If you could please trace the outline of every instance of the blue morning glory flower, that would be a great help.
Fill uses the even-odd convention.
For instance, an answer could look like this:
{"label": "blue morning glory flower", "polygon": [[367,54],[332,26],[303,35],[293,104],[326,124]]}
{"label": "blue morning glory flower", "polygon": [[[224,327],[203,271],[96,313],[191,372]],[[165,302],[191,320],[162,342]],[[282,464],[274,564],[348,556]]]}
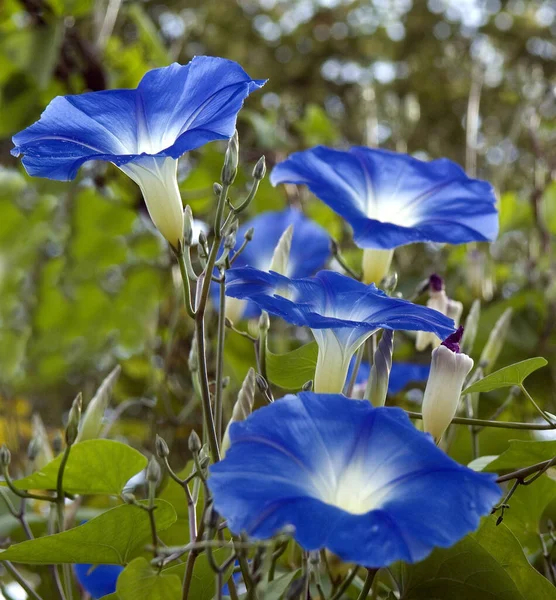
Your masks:
{"label": "blue morning glory flower", "polygon": [[[275,248],[284,232],[291,226],[293,230],[286,275],[296,278],[310,276],[324,266],[330,254],[330,238],[324,229],[303,215],[299,209],[288,208],[282,211],[270,211],[259,214],[238,229],[236,251],[241,246],[245,234],[249,229],[254,228],[253,238],[234,262],[234,267],[251,266],[263,271],[268,271],[271,265]],[[254,302],[229,298],[226,307],[226,314],[233,323],[243,318],[257,317],[262,311]],[[213,299],[217,299],[218,287],[215,283],[212,288]]]}
{"label": "blue morning glory flower", "polygon": [[[430,371],[430,365],[404,362],[393,362],[389,377],[388,390],[388,394],[395,395],[401,392],[409,383],[418,383],[427,381]],[[356,377],[355,385],[364,388],[366,385],[370,375],[371,366],[367,361],[362,361]],[[351,360],[347,380],[350,380],[355,360]]]}
{"label": "blue morning glory flower", "polygon": [[94,600],[99,599],[116,591],[116,584],[119,574],[123,571],[123,567],[118,565],[105,565],[75,564],[74,569],[77,580],[82,587]]}
{"label": "blue morning glory flower", "polygon": [[327,548],[345,561],[372,568],[384,567],[400,560],[410,563],[422,560],[436,547],[449,547],[478,527],[481,516],[488,514],[501,496],[501,490],[495,482],[496,475],[475,472],[457,463],[436,447],[431,437],[417,430],[400,408],[374,408],[366,401],[350,400],[341,395],[307,393],[288,396],[256,411],[244,421],[231,425],[231,446],[223,460],[211,466],[208,483],[213,495],[215,508],[226,520],[231,531],[237,534],[243,532],[256,539],[267,539],[286,526],[295,527],[295,539],[307,552]]}
{"label": "blue morning glory flower", "polygon": [[366,285],[338,273],[330,271],[321,271],[311,278],[291,279],[273,272],[267,273],[248,266],[227,271],[226,294],[234,298],[250,299],[262,309],[298,326],[307,326],[311,329],[319,348],[314,384],[316,392],[342,392],[351,358],[360,345],[380,328],[396,330],[420,330],[434,332],[443,339],[454,331],[454,322],[437,311],[397,298],[389,297],[372,284]]}
{"label": "blue morning glory flower", "polygon": [[152,70],[145,75],[136,89],[122,89],[56,97],[48,106],[38,121],[12,138],[15,146],[11,153],[15,156],[24,155],[22,161],[29,175],[64,181],[75,179],[80,165],[89,160],[102,160],[114,163],[140,186],[154,224],[175,248],[183,236],[183,208],[176,177],[177,159],[185,153],[213,140],[226,139],[233,135],[237,116],[245,98],[265,83],[261,80],[252,80],[237,63],[218,57],[196,57],[185,67],[175,63],[167,67]]}
{"label": "blue morning glory flower", "polygon": [[498,219],[493,188],[489,183],[468,177],[460,166],[446,158],[425,162],[407,155],[385,150],[357,147],[344,151],[320,146],[293,154],[274,168],[270,178],[273,185],[284,183],[304,184],[320,199],[347,221],[352,228],[355,243],[366,251],[363,262],[365,281],[379,283],[389,268],[394,248],[414,242],[437,242],[458,244],[475,241],[493,241],[498,234]]}

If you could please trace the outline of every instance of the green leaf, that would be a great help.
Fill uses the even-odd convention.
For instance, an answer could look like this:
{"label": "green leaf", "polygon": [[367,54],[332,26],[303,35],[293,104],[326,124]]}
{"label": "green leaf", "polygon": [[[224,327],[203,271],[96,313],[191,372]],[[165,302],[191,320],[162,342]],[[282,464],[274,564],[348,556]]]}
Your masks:
{"label": "green leaf", "polygon": [[508,449],[485,466],[484,470],[497,473],[503,471],[515,470],[554,458],[556,455],[556,441],[538,441],[510,440]]}
{"label": "green leaf", "polygon": [[152,568],[148,561],[143,557],[139,557],[130,562],[118,578],[117,582],[116,591],[119,600],[180,600],[181,596],[181,582],[179,576],[162,571],[160,573]]}
{"label": "green leaf", "polygon": [[495,526],[495,517],[486,518],[478,532],[465,538],[453,547],[446,549],[437,549],[425,560],[414,565],[405,565],[401,567],[403,574],[403,585],[401,600],[494,600],[529,600],[531,590],[535,590],[535,600],[556,600],[556,589],[529,564],[516,538],[505,525]]}
{"label": "green leaf", "polygon": [[473,384],[464,390],[461,394],[466,394],[476,392],[488,392],[500,388],[521,385],[529,375],[547,364],[547,360],[542,357],[537,357],[528,359],[503,368],[487,376]]}
{"label": "green leaf", "polygon": [[292,581],[300,575],[301,571],[299,568],[298,570],[284,574],[274,579],[272,582],[268,583],[269,582],[259,584],[258,588],[261,597],[265,600],[280,600],[290,585]]}
{"label": "green leaf", "polygon": [[[91,520],[73,529],[60,533],[30,540],[13,545],[6,550],[0,553],[0,560],[9,560],[17,563],[36,564],[84,563],[103,564],[115,564],[126,565],[136,552],[149,542],[151,534],[149,518],[145,510],[133,505],[122,505],[111,509]],[[157,499],[154,513],[158,531],[164,531],[176,521],[176,513],[172,506],[163,500]]]}
{"label": "green leaf", "polygon": [[[146,467],[147,460],[141,453],[127,445],[116,441],[101,439],[96,439],[78,443],[73,446],[64,473],[64,490],[71,494],[104,494],[117,495],[121,493],[125,485],[130,478]],[[56,489],[57,476],[62,456],[60,455],[39,471],[25,478],[14,481],[16,487],[23,490],[51,490]]]}
{"label": "green leaf", "polygon": [[274,354],[268,350],[267,355],[267,370],[268,376],[271,382],[287,390],[294,390],[299,389],[308,381],[314,378],[318,349],[316,342],[312,342],[285,354]]}

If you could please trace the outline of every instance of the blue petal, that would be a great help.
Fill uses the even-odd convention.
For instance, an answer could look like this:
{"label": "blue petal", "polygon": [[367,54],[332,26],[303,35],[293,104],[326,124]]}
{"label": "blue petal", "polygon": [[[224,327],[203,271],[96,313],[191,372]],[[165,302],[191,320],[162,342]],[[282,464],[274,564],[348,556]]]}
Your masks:
{"label": "blue petal", "polygon": [[[274,250],[282,235],[290,225],[294,226],[287,273],[293,277],[308,277],[324,266],[330,255],[330,238],[324,229],[306,217],[298,209],[288,208],[282,211],[269,211],[258,215],[241,226],[237,233],[237,242],[235,250],[237,251],[243,242],[245,234],[250,228],[254,228],[254,236],[234,262],[234,267],[251,266],[266,272],[270,266]],[[250,318],[258,316],[262,310],[254,303],[249,301],[243,313],[243,318]],[[214,283],[211,287],[211,293],[214,305],[218,307],[218,285]]]}
{"label": "blue petal", "polygon": [[267,273],[248,267],[230,269],[227,273],[226,294],[236,298],[252,300],[262,309],[291,323],[316,329],[343,329],[342,337],[349,336],[352,329],[361,329],[363,333],[381,328],[400,330],[418,330],[434,332],[443,340],[454,331],[453,321],[439,312],[401,299],[389,297],[372,284],[366,285],[338,273],[330,271],[321,271],[312,278],[290,279],[274,272]]}
{"label": "blue petal", "polygon": [[[430,364],[424,365],[420,364],[400,362],[393,362],[389,379],[388,394],[395,395],[402,391],[409,383],[414,383],[423,382],[427,380],[430,372]],[[370,364],[364,360],[361,364],[356,377],[356,385],[362,386],[366,384],[370,375]],[[350,380],[355,362],[355,356],[350,365],[347,380]]]}
{"label": "blue petal", "polygon": [[23,163],[29,174],[59,180],[69,180],[75,177],[80,166],[88,160],[106,160],[121,166],[145,154],[177,158],[186,152],[213,140],[229,138],[233,133],[237,115],[245,98],[253,91],[263,85],[264,81],[251,79],[237,63],[225,59],[209,57],[196,57],[186,66],[175,64],[146,73],[136,90],[114,90],[88,93],[77,96],[56,97],[47,107],[39,121],[12,137],[15,148],[11,151],[15,156],[24,155]]}
{"label": "blue petal", "polygon": [[[493,475],[474,472],[458,464],[436,447],[429,437],[416,429],[402,410],[397,408],[374,408],[367,402],[349,400],[340,395],[302,393],[297,396],[289,396],[254,412],[246,421],[232,425],[231,446],[224,460],[212,466],[208,483],[214,497],[215,507],[227,520],[233,533],[244,532],[255,538],[268,538],[286,526],[294,526],[296,539],[305,550],[327,548],[344,560],[369,567],[383,567],[399,560],[415,562],[424,558],[437,546],[450,546],[478,527],[480,518],[488,513],[502,495]],[[364,504],[352,504],[353,497]]]}
{"label": "blue petal", "polygon": [[353,228],[355,241],[360,247],[390,249],[409,243],[430,241],[456,244],[474,241],[492,241],[498,234],[498,219],[493,188],[489,183],[469,178],[457,164],[447,159],[424,162],[404,154],[356,146],[347,151],[340,151],[320,146],[301,152],[295,153],[274,168],[270,177],[274,186],[280,183],[306,184],[312,192],[346,220]]}
{"label": "blue petal", "polygon": [[74,569],[77,580],[84,590],[88,592],[94,600],[101,598],[116,591],[116,584],[119,574],[123,571],[123,567],[118,565],[105,565],[75,564]]}

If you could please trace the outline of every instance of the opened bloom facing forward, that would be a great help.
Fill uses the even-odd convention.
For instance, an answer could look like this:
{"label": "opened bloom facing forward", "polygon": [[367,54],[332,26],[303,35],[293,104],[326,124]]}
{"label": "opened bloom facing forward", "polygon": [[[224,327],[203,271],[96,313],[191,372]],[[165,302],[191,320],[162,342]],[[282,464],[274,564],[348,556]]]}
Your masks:
{"label": "opened bloom facing forward", "polygon": [[493,189],[489,183],[469,178],[460,166],[446,158],[425,162],[404,154],[363,147],[353,147],[347,152],[319,146],[292,155],[273,169],[271,179],[272,184],[291,183],[307,185],[310,191],[346,220],[352,228],[355,243],[365,250],[363,264],[365,281],[378,283],[387,272],[396,247],[415,242],[437,242],[458,244],[475,241],[490,241],[496,238],[498,230],[498,220]]}
{"label": "opened bloom facing forward", "polygon": [[417,430],[400,408],[374,408],[366,401],[350,400],[340,395],[301,393],[296,396],[288,396],[256,411],[243,422],[233,424],[230,429],[231,445],[224,460],[212,466],[208,484],[213,494],[215,508],[225,518],[232,532],[260,539],[268,538],[287,526],[294,526],[296,540],[307,552],[327,548],[345,561],[377,569],[399,560],[411,563],[422,560],[436,547],[449,547],[478,527],[481,516],[488,514],[501,495],[494,475],[475,472],[457,463],[436,447],[431,438]]}
{"label": "opened bloom facing forward", "polygon": [[263,85],[264,81],[251,79],[236,62],[214,57],[195,57],[188,65],[175,64],[148,72],[135,89],[122,89],[56,97],[47,107],[39,121],[13,137],[15,147],[11,152],[16,156],[23,155],[23,164],[30,175],[65,181],[74,179],[81,165],[90,160],[111,161],[139,185],[155,226],[175,248],[183,236],[183,208],[176,177],[177,159],[185,153],[213,140],[230,138],[234,133],[237,115],[246,96]]}
{"label": "opened bloom facing forward", "polygon": [[441,313],[398,298],[391,298],[371,284],[367,286],[346,276],[330,271],[320,271],[316,276],[309,278],[291,279],[273,272],[268,273],[249,267],[228,270],[227,277],[226,294],[231,297],[251,300],[264,310],[298,326],[307,326],[311,329],[319,348],[314,384],[316,392],[342,392],[351,358],[360,345],[378,329],[432,331],[443,339],[453,332],[453,321]]}
{"label": "opened bloom facing forward", "polygon": [[[247,231],[253,229],[253,236],[239,256],[234,261],[234,267],[250,266],[265,272],[272,268],[277,269],[276,260],[273,261],[276,247],[290,227],[292,236],[287,241],[283,263],[284,269],[283,275],[297,278],[310,276],[323,267],[330,255],[330,238],[324,229],[308,218],[299,209],[289,208],[281,211],[269,211],[258,215],[240,227],[237,233],[236,252],[242,244]],[[247,319],[259,316],[261,310],[254,302],[229,298],[226,303],[226,316],[235,322],[243,318]],[[213,298],[217,299],[218,285],[213,285]]]}

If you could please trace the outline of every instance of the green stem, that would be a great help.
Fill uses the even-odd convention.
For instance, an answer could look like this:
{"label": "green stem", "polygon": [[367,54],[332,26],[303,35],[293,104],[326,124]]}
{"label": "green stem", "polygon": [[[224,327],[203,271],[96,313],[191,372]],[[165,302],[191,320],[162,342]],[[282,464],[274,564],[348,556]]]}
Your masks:
{"label": "green stem", "polygon": [[519,469],[515,471],[499,477],[496,481],[499,483],[516,479],[523,485],[527,485],[536,479],[537,476],[525,482],[526,477],[532,474],[541,474],[556,463],[556,457],[530,466]]}
{"label": "green stem", "polygon": [[[475,425],[483,427],[488,427],[508,429],[529,430],[533,431],[552,430],[556,429],[556,423],[544,425],[540,424],[516,422],[506,422],[487,420],[458,417],[454,417],[451,422],[452,424]],[[421,413],[418,413],[410,411],[405,411],[408,416],[412,419],[416,419],[420,420],[423,418]]]}
{"label": "green stem", "polygon": [[184,295],[184,304],[188,315],[193,319],[195,318],[195,312],[192,306],[191,299],[191,289],[189,277],[185,260],[184,252],[183,248],[175,252],[178,262],[183,285]]}
{"label": "green stem", "polygon": [[340,600],[341,598],[348,589],[357,575],[358,567],[354,567],[341,584],[336,591],[331,597],[330,600]]}
{"label": "green stem", "polygon": [[23,588],[29,597],[35,600],[43,600],[41,596],[36,593],[25,579],[17,570],[10,561],[2,561],[2,563],[6,569],[11,575],[16,582]]}
{"label": "green stem", "polygon": [[[58,530],[60,533],[64,531],[64,519],[65,497],[63,486],[63,482],[64,474],[71,450],[72,445],[67,445],[64,451],[61,461],[57,476],[56,509]],[[71,565],[64,563],[62,567],[63,571],[65,592],[69,600],[72,600],[73,594],[71,572]]]}
{"label": "green stem", "polygon": [[378,569],[367,569],[367,575],[365,580],[364,585],[357,599],[358,600],[365,600],[368,596]]}
{"label": "green stem", "polygon": [[554,423],[538,405],[523,385],[522,383],[519,387],[527,398],[533,405],[539,413],[548,423],[554,427],[556,427],[556,423]]}
{"label": "green stem", "polygon": [[215,422],[217,438],[220,443],[222,438],[223,416],[223,377],[224,355],[225,331],[225,305],[226,301],[225,288],[225,275],[223,272],[219,286],[219,309],[217,329],[216,369],[215,411]]}

